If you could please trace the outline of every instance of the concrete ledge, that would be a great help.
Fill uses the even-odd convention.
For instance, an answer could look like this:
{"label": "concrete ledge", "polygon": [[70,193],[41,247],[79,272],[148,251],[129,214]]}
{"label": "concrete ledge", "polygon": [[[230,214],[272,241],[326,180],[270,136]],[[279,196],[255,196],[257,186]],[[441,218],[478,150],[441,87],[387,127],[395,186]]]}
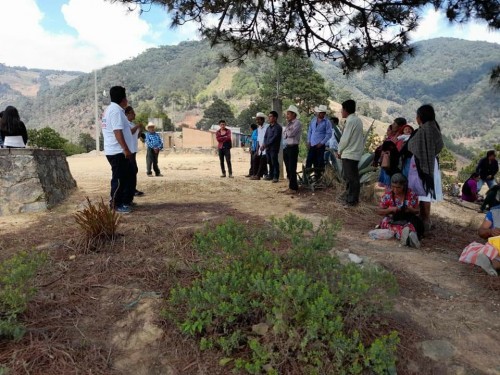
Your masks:
{"label": "concrete ledge", "polygon": [[76,182],[71,175],[66,158],[62,150],[29,149],[16,149],[0,149],[0,216],[29,212],[42,211],[54,206],[64,200],[76,186]]}

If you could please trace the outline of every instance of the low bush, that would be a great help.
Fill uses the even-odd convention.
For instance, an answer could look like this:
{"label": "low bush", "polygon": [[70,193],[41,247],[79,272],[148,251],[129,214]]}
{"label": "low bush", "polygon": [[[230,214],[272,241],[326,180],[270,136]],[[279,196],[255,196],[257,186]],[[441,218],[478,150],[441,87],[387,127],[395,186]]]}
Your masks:
{"label": "low bush", "polygon": [[84,251],[97,251],[101,249],[104,244],[115,240],[117,233],[117,229],[120,222],[120,216],[104,202],[102,198],[100,202],[93,204],[88,197],[87,200],[87,207],[80,211],[79,211],[74,215],[76,222],[79,226],[83,234],[84,246]]}
{"label": "low bush", "polygon": [[201,349],[218,349],[224,354],[220,365],[231,365],[252,374],[266,373],[359,374],[368,369],[377,375],[395,372],[397,332],[377,336],[376,316],[390,308],[391,296],[396,290],[395,279],[386,272],[375,268],[363,269],[355,265],[344,266],[328,253],[333,245],[338,226],[325,221],[316,230],[309,221],[289,215],[282,219],[273,219],[269,227],[259,229],[238,223],[230,218],[223,224],[199,233],[195,236],[195,246],[203,256],[204,261],[200,267],[200,277],[187,287],[178,287],[171,290],[165,316],[175,322],[183,332],[198,339]]}
{"label": "low bush", "polygon": [[16,255],[0,263],[0,337],[12,338],[18,340],[23,336],[25,329],[18,319],[20,314],[22,314],[27,308],[28,303],[35,293],[34,281],[37,271],[42,265],[46,259],[45,254],[21,252]]}

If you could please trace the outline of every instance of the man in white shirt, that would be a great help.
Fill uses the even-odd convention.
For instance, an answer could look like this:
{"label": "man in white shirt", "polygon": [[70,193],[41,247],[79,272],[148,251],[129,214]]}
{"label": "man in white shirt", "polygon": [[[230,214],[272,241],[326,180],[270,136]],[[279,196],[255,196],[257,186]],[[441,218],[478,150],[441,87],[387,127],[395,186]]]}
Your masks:
{"label": "man in white shirt", "polygon": [[132,204],[134,196],[141,196],[145,194],[141,191],[137,190],[137,178],[138,168],[137,164],[136,157],[138,150],[138,140],[142,132],[142,128],[140,124],[134,124],[133,122],[136,116],[134,109],[130,106],[125,107],[125,114],[128,120],[134,140],[131,151],[133,155],[131,159],[132,173],[132,190],[133,194],[126,203]]}
{"label": "man in white shirt", "polygon": [[363,127],[361,119],[355,115],[356,105],[355,100],[348,100],[342,103],[342,117],[347,119],[345,125],[338,147],[337,157],[341,158],[343,174],[346,181],[346,205],[351,206],[356,206],[359,202],[360,186],[358,164],[364,151],[363,134]]}
{"label": "man in white shirt", "polygon": [[254,175],[249,179],[254,180],[259,180],[268,173],[267,168],[267,161],[266,150],[261,150],[261,147],[264,141],[264,137],[267,129],[269,125],[266,121],[266,115],[262,112],[258,112],[255,118],[257,126],[257,144],[256,151],[254,157]]}
{"label": "man in white shirt", "polygon": [[128,213],[131,211],[127,203],[133,193],[132,188],[132,170],[131,159],[134,157],[132,153],[134,140],[129,123],[124,111],[128,104],[125,87],[115,86],[110,89],[110,94],[111,102],[105,111],[102,121],[102,128],[104,143],[104,151],[107,159],[110,164],[112,172],[110,198],[110,203],[112,208],[121,213]]}

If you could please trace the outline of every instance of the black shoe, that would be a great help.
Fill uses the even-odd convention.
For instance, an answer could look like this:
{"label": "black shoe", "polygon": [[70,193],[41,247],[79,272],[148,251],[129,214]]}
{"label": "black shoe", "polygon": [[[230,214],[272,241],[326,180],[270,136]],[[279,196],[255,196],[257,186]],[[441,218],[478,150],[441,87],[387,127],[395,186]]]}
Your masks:
{"label": "black shoe", "polygon": [[153,177],[152,173],[148,173],[147,176],[149,177]]}
{"label": "black shoe", "polygon": [[164,176],[160,173],[161,174],[156,174],[156,177],[162,177]]}
{"label": "black shoe", "polygon": [[134,194],[136,196],[143,196],[144,194],[144,192],[136,190]]}
{"label": "black shoe", "polygon": [[223,174],[219,177],[224,178],[226,177],[226,174]]}
{"label": "black shoe", "polygon": [[272,181],[273,183],[277,183],[280,181],[277,179],[273,179]]}
{"label": "black shoe", "polygon": [[271,181],[274,180],[270,177],[264,177],[263,179],[267,181]]}

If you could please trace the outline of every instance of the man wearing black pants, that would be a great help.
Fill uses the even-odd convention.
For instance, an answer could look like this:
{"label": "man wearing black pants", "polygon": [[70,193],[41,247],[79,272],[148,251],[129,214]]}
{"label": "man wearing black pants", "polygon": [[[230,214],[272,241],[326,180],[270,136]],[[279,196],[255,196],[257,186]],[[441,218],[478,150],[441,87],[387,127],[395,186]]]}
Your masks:
{"label": "man wearing black pants", "polygon": [[358,164],[364,151],[363,136],[363,127],[361,119],[355,115],[356,105],[355,100],[348,100],[342,103],[342,117],[346,119],[344,130],[339,143],[337,157],[342,159],[343,176],[346,182],[346,200],[345,204],[349,206],[355,206],[359,203],[360,187]]}
{"label": "man wearing black pants", "polygon": [[111,104],[107,107],[102,120],[102,128],[104,143],[104,150],[112,171],[110,198],[110,204],[113,209],[120,213],[127,213],[131,212],[128,202],[131,192],[133,195],[132,184],[132,167],[131,163],[133,146],[134,141],[128,119],[125,115],[124,110],[128,104],[125,87],[115,86],[110,89]]}
{"label": "man wearing black pants", "polygon": [[219,156],[222,175],[219,177],[226,178],[226,172],[224,162],[225,158],[227,165],[229,174],[229,178],[233,178],[232,170],[231,157],[232,137],[230,129],[227,129],[225,120],[219,120],[219,129],[216,133],[216,138],[218,142],[218,152]]}
{"label": "man wearing black pants", "polygon": [[268,177],[267,176],[266,180],[272,180],[273,184],[279,182],[279,161],[278,156],[281,144],[282,134],[282,129],[281,125],[277,123],[278,115],[277,111],[271,111],[268,116],[269,126],[266,131],[263,144],[261,147],[261,150],[266,150],[266,154],[271,165]]}
{"label": "man wearing black pants", "polygon": [[298,192],[297,173],[297,164],[299,151],[299,147],[302,128],[300,121],[297,118],[299,114],[297,107],[290,105],[286,112],[287,124],[283,132],[284,145],[283,156],[287,175],[289,179],[289,188],[283,193],[288,194],[295,194]]}
{"label": "man wearing black pants", "polygon": [[314,108],[316,115],[312,119],[309,125],[307,136],[307,141],[308,153],[306,161],[306,168],[311,168],[314,164],[316,178],[320,180],[325,164],[324,153],[325,155],[326,145],[332,136],[332,123],[325,117],[328,109],[326,105],[320,105]]}

